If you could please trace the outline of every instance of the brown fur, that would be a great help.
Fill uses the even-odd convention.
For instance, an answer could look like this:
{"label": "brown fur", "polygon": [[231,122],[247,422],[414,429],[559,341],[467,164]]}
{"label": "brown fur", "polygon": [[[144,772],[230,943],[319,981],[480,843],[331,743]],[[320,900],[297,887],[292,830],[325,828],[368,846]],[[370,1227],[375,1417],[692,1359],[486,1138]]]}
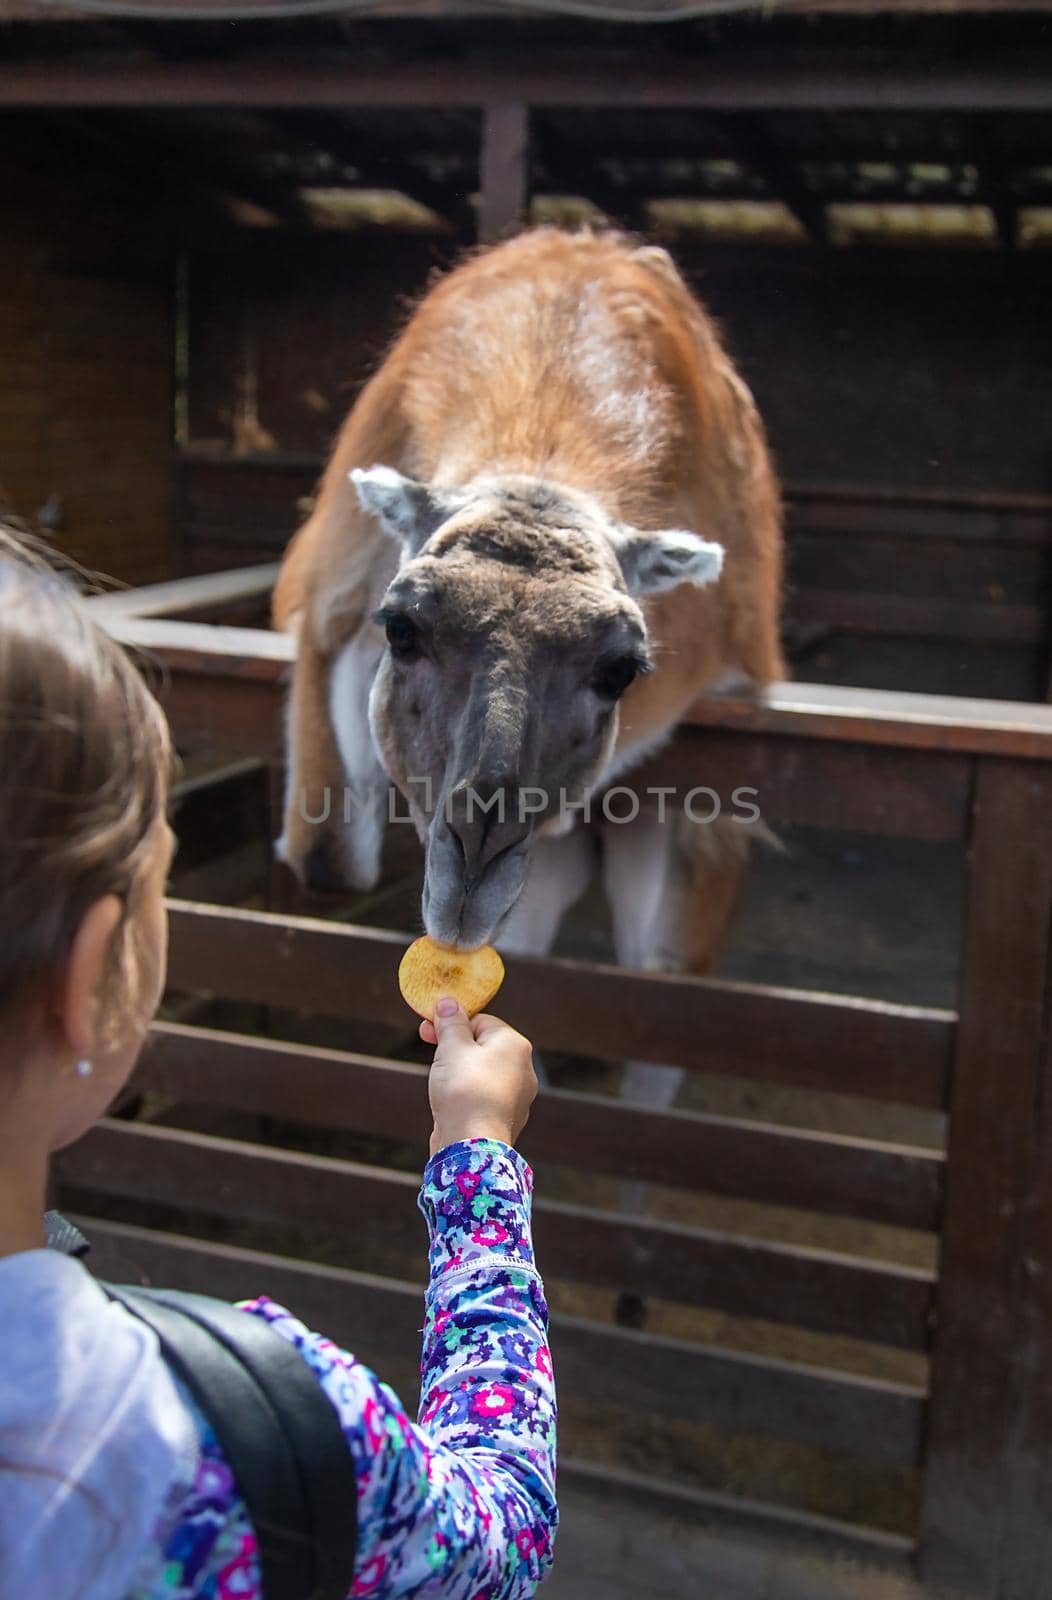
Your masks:
{"label": "brown fur", "polygon": [[[291,542],[274,598],[275,623],[299,631],[299,660],[293,689],[297,782],[309,795],[341,781],[326,701],[327,664],[379,600],[395,568],[391,541],[360,508],[349,469],[383,463],[437,487],[461,487],[489,474],[520,474],[591,494],[611,519],[646,530],[683,526],[724,545],[726,557],[720,582],[705,590],[686,584],[642,602],[657,670],[634,684],[623,700],[617,750],[620,771],[668,732],[698,693],[732,667],[761,687],[783,675],[778,639],[781,550],[779,497],[758,413],[706,313],[696,304],[666,253],[607,234],[578,236],[541,228],[468,260],[431,289],[348,417],[326,470],[313,514]],[[515,539],[503,552],[500,526],[490,517],[474,550],[488,570],[519,559]],[[717,900],[732,899],[741,864],[729,860],[709,873]],[[691,946],[713,950],[719,940],[701,935],[691,915]],[[303,847],[290,816],[287,842],[294,860]],[[472,550],[460,533],[459,560]]]}

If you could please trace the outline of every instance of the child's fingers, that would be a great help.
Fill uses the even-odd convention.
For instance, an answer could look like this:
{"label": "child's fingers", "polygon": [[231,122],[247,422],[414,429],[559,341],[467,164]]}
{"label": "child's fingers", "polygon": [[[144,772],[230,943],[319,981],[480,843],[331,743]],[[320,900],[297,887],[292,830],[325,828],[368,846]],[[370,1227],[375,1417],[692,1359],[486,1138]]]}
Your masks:
{"label": "child's fingers", "polygon": [[[480,1013],[467,1023],[476,1042],[480,1044],[496,1035],[516,1033],[505,1022],[492,1014]],[[434,1046],[439,1042],[435,1023],[424,1018],[419,1024],[419,1036],[424,1043]]]}
{"label": "child's fingers", "polygon": [[471,1027],[476,1041],[480,1043],[489,1036],[506,1029],[508,1025],[492,1014],[483,1012],[478,1014],[471,1020]]}
{"label": "child's fingers", "polygon": [[471,1026],[476,1042],[482,1044],[499,1035],[504,1035],[515,1038],[523,1038],[511,1026],[493,1014],[485,1013],[480,1013],[472,1019]]}

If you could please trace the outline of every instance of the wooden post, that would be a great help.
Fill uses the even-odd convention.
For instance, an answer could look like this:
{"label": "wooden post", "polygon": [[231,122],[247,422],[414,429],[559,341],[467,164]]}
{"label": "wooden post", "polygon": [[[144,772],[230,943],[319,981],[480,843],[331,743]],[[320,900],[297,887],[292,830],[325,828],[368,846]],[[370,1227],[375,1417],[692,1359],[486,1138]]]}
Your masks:
{"label": "wooden post", "polygon": [[1014,1386],[1004,1486],[1005,1520],[1000,1550],[1002,1567],[998,1600],[1038,1600],[1052,1593],[1052,1506],[1049,1499],[1052,1480],[1052,1043],[1048,1034],[1049,1016],[1046,1008],[1046,1030],[1034,1110],[1034,1129],[1029,1178],[1021,1215],[1018,1299],[1014,1324]]}
{"label": "wooden post", "polygon": [[529,109],[522,101],[495,101],[484,106],[480,160],[478,234],[481,243],[494,243],[519,229],[526,220],[529,201]]}
{"label": "wooden post", "polygon": [[[1047,1570],[1031,1586],[1016,1587],[1009,1572],[1019,1564],[1007,1549],[1006,1529],[1036,1552],[1048,1530],[1048,1478],[1039,1483],[1035,1469],[1050,1450],[1048,1380],[1052,1365],[1052,1320],[1039,1318],[1052,1270],[1052,1234],[1047,1221],[1052,1190],[1051,1151],[1038,1149],[1038,1135],[1049,1136],[1047,1108],[1042,1105],[1052,883],[1052,770],[1042,764],[982,757],[976,763],[960,998],[960,1019],[951,1095],[949,1160],[932,1374],[925,1495],[921,1521],[920,1566],[926,1580],[992,1600],[1034,1600],[1049,1593]],[[1028,1280],[1037,1292],[1024,1295],[1033,1308],[1023,1332],[1019,1300]],[[1018,1459],[1024,1436],[1034,1448],[1024,1461]],[[1039,1212],[1045,1222],[1042,1236],[1033,1225]],[[1042,1377],[1044,1405],[1033,1386]]]}

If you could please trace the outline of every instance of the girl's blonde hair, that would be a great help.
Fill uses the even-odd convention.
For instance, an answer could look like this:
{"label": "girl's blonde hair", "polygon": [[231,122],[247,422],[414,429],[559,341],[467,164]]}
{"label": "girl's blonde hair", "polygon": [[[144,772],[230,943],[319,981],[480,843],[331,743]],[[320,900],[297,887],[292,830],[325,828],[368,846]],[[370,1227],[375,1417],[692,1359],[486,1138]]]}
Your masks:
{"label": "girl's blonde hair", "polygon": [[111,948],[104,995],[108,1016],[135,1000],[137,964],[133,937],[136,898],[155,827],[166,811],[171,743],[161,709],[120,647],[93,622],[73,584],[53,570],[39,544],[0,525],[0,1017],[7,1028],[61,972],[82,917],[93,903],[110,894],[121,898],[126,908]]}

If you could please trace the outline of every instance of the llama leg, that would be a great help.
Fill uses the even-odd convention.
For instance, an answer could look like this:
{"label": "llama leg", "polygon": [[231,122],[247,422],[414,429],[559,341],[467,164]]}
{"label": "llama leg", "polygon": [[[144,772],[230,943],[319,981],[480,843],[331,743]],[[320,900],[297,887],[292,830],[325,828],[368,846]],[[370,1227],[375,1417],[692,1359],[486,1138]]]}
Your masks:
{"label": "llama leg", "polygon": [[339,881],[338,822],[341,814],[342,768],[329,717],[329,663],[305,624],[299,637],[297,665],[293,677],[287,710],[286,776],[284,830],[275,847],[277,856],[291,866],[300,882],[314,887],[337,886]]}
{"label": "llama leg", "polygon": [[[603,883],[611,910],[617,964],[638,970],[667,970],[674,965],[664,950],[669,896],[674,887],[675,858],[672,818],[660,821],[656,814],[642,814],[630,823],[608,825],[603,834]],[[683,1076],[681,1069],[632,1060],[624,1065],[621,1094],[629,1102],[653,1108],[667,1109],[674,1100]]]}
{"label": "llama leg", "polygon": [[288,708],[285,830],[275,849],[308,888],[321,892],[373,888],[379,880],[388,802],[388,781],[375,753],[368,721],[369,692],[383,648],[383,635],[369,622],[362,624],[332,658],[321,649],[308,623],[303,625]]}
{"label": "llama leg", "polygon": [[333,661],[329,689],[329,719],[343,775],[343,808],[340,831],[343,870],[351,887],[369,889],[379,882],[390,785],[376,753],[369,722],[370,691],[385,647],[382,633],[367,620],[344,645]]}
{"label": "llama leg", "polygon": [[[550,949],[564,914],[586,890],[595,870],[595,840],[583,829],[579,828],[561,837],[538,839],[532,846],[529,876],[524,890],[496,941],[504,954],[546,955]],[[535,1051],[535,1068],[542,1087],[549,1082],[542,1056]]]}
{"label": "llama leg", "polygon": [[[618,964],[639,969],[704,973],[711,971],[722,953],[740,894],[747,857],[747,840],[742,825],[730,821],[700,824],[670,813],[663,822],[655,813],[643,813],[631,823],[609,826],[604,835],[603,879],[611,909]],[[623,1100],[652,1109],[670,1108],[684,1080],[684,1069],[637,1060],[625,1063],[621,1092]],[[648,1206],[651,1184],[629,1178],[621,1186],[622,1208],[630,1215],[644,1215]],[[621,1295],[616,1309],[619,1322],[640,1327],[645,1319],[645,1301],[638,1296]]]}
{"label": "llama leg", "polygon": [[[638,969],[705,975],[713,970],[725,949],[743,885],[748,856],[748,827],[732,819],[697,824],[671,810],[663,822],[655,812],[644,812],[630,823],[606,826],[603,838],[603,880],[611,910],[617,959],[621,965]],[[642,1086],[649,1081],[655,1086],[655,1104],[668,1107],[677,1091],[670,1078],[635,1078],[629,1080]],[[652,1068],[663,1073],[680,1072],[679,1068]]]}
{"label": "llama leg", "polygon": [[550,949],[564,914],[583,894],[595,871],[595,850],[593,838],[581,827],[559,837],[537,839],[531,847],[529,874],[524,890],[508,917],[497,939],[500,951],[513,954],[546,955]]}

